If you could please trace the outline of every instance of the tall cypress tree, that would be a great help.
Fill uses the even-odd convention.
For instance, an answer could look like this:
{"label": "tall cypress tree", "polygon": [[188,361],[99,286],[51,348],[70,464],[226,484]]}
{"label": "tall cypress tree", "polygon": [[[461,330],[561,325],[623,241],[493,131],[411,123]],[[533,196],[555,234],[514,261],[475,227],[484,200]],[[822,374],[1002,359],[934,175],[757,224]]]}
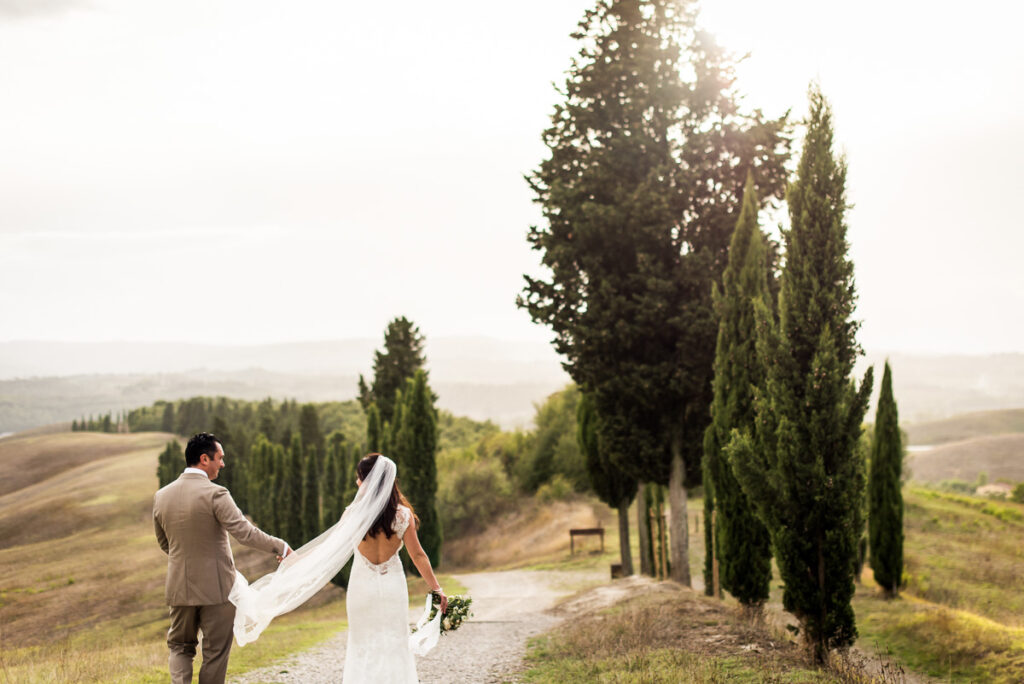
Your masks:
{"label": "tall cypress tree", "polygon": [[899,427],[897,406],[893,395],[891,370],[887,360],[885,366],[877,410],[871,454],[869,485],[869,518],[870,562],[876,582],[883,588],[888,596],[897,596],[901,584],[903,568],[903,503],[901,485],[903,450]]}
{"label": "tall cypress tree", "polygon": [[381,415],[379,409],[375,403],[371,403],[366,411],[367,417],[367,450],[372,453],[379,452],[383,446],[382,441],[382,432]]}
{"label": "tall cypress tree", "polygon": [[165,432],[173,433],[175,426],[175,417],[174,402],[167,402],[164,408],[161,426],[161,430]]}
{"label": "tall cypress tree", "polygon": [[774,554],[784,585],[783,606],[800,621],[804,637],[817,662],[824,662],[829,649],[852,645],[857,633],[852,605],[857,544],[863,528],[864,467],[857,446],[873,380],[870,368],[859,388],[851,378],[855,359],[861,353],[855,339],[858,323],[852,319],[856,296],[846,236],[845,160],[834,155],[831,109],[816,86],[810,92],[810,118],[797,176],[788,193],[790,228],[784,234],[786,261],[781,278],[778,325],[763,302],[757,302],[758,355],[766,369],[767,379],[755,398],[756,416],[754,435],[733,430],[728,452],[736,475],[771,535]]}
{"label": "tall cypress tree", "polygon": [[423,368],[425,360],[424,353],[425,341],[417,326],[403,316],[393,319],[388,325],[385,331],[383,351],[375,351],[373,365],[374,379],[367,395],[365,381],[360,384],[360,402],[376,402],[384,419],[390,419],[395,409],[396,391],[404,388],[407,380],[413,377],[416,371]]}
{"label": "tall cypress tree", "polygon": [[159,486],[162,487],[175,480],[185,466],[184,459],[184,454],[178,441],[169,441],[158,457],[157,473]]}
{"label": "tall cypress tree", "polygon": [[303,445],[304,453],[308,456],[312,455],[317,465],[318,471],[323,472],[323,459],[325,452],[324,438],[321,431],[318,411],[314,404],[305,404],[301,407],[299,419],[299,430]]}
{"label": "tall cypress tree", "polygon": [[314,538],[322,531],[320,513],[320,496],[321,484],[315,446],[311,448],[311,453],[307,453],[303,460],[301,499],[301,525],[302,533],[300,545],[305,543]]}
{"label": "tall cypress tree", "polygon": [[637,492],[637,481],[619,469],[613,462],[601,442],[597,423],[599,419],[592,399],[584,392],[580,398],[577,408],[577,441],[586,461],[587,470],[593,490],[603,502],[617,509],[619,523],[620,555],[623,574],[628,576],[633,574],[632,558],[629,537],[629,524],[628,519],[629,507]]}
{"label": "tall cypress tree", "polygon": [[[732,467],[721,448],[730,438],[731,430],[750,431],[754,422],[753,387],[762,383],[763,370],[757,357],[754,300],[760,301],[765,308],[772,306],[768,288],[764,239],[758,224],[756,194],[752,177],[748,177],[742,209],[731,241],[728,264],[724,272],[722,289],[715,287],[713,297],[719,322],[713,384],[714,400],[711,407],[712,422],[705,434],[705,478],[705,493],[711,509],[715,511],[715,542],[720,570],[720,585],[747,607],[759,606],[768,599],[772,572],[770,542],[767,531],[756,515],[732,472]],[[706,574],[705,585],[711,583],[711,577]],[[713,550],[709,544],[707,551],[709,556]]]}
{"label": "tall cypress tree", "polygon": [[426,372],[420,369],[408,383],[407,389],[403,394],[404,409],[400,412],[401,420],[395,435],[395,450],[402,455],[399,473],[403,489],[420,519],[419,536],[423,548],[435,568],[440,562],[440,555],[443,538],[440,518],[436,508],[437,475],[436,457],[437,447],[437,414],[433,402],[433,394],[428,386]]}
{"label": "tall cypress tree", "polygon": [[303,537],[302,516],[302,500],[303,452],[300,435],[294,434],[290,446],[285,454],[282,447],[283,465],[277,470],[278,500],[276,515],[281,534],[288,543],[294,546],[300,545],[299,540]]}

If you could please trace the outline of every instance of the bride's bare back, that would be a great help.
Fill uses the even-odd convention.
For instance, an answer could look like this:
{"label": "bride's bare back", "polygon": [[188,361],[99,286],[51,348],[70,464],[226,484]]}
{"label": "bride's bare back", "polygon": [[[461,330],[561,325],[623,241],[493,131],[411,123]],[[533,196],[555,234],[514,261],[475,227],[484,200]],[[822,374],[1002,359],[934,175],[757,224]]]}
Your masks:
{"label": "bride's bare back", "polygon": [[379,564],[383,563],[389,559],[398,551],[402,544],[402,538],[395,534],[388,538],[385,534],[381,533],[373,537],[369,537],[363,540],[358,546],[359,552],[369,561],[374,564]]}

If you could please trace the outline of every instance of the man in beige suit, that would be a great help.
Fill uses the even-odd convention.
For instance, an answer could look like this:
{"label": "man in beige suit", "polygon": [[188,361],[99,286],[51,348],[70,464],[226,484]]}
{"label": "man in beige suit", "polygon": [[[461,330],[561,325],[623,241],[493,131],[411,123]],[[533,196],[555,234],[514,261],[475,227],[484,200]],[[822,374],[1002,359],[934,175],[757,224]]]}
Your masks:
{"label": "man in beige suit", "polygon": [[169,667],[173,684],[188,684],[192,681],[193,663],[200,629],[203,636],[203,660],[198,684],[219,684],[224,682],[232,640],[235,607],[227,600],[235,579],[235,569],[228,534],[243,544],[277,555],[279,561],[291,552],[286,542],[263,532],[246,520],[227,489],[212,483],[225,465],[223,447],[213,434],[201,433],[190,438],[185,451],[186,468],[179,478],[158,491],[154,499],[153,516],[156,535],[161,548],[168,556],[166,596],[171,622],[167,640],[170,652]]}

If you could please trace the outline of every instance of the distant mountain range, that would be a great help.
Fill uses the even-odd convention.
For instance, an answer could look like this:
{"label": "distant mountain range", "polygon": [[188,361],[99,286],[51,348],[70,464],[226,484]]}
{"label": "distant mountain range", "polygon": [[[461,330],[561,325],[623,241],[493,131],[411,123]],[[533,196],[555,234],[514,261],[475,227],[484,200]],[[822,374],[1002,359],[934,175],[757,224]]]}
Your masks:
{"label": "distant mountain range", "polygon": [[[370,375],[373,352],[381,342],[369,338],[267,345],[216,345],[128,342],[78,343],[24,341],[0,343],[0,433],[20,430],[82,416],[138,407],[160,399],[174,399],[203,394],[255,399],[269,396],[307,401],[343,400],[355,397],[358,374]],[[533,404],[570,382],[550,344],[479,337],[441,337],[427,340],[427,364],[440,406],[458,415],[492,420],[506,427],[528,425],[534,413]],[[983,356],[937,356],[890,354],[901,421],[916,422],[973,411],[1024,407],[1024,353]],[[860,375],[868,363],[876,364],[876,394],[885,354],[871,354],[857,367]]]}

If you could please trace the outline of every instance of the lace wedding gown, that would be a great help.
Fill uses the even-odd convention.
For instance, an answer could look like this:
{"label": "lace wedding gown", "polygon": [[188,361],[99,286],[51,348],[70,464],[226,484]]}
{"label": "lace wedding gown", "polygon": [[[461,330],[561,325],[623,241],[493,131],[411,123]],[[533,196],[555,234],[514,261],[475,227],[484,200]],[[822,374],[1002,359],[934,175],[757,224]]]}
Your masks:
{"label": "lace wedding gown", "polygon": [[[417,684],[418,680],[414,658],[409,646],[408,601],[408,587],[399,554],[402,543],[387,561],[377,564],[372,563],[355,548],[346,599],[348,622],[348,637],[343,676],[343,684]],[[406,506],[398,509],[393,526],[394,532],[402,539],[410,522],[411,514]]]}

